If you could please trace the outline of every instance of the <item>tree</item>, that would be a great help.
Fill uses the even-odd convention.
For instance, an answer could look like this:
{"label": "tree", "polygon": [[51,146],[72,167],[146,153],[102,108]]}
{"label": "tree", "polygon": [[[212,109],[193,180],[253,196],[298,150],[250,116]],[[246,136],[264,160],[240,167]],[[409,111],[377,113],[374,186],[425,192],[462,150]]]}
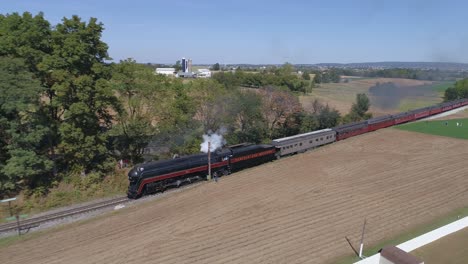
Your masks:
{"label": "tree", "polygon": [[366,94],[362,93],[360,93],[356,95],[356,102],[354,103],[353,104],[349,114],[348,115],[344,117],[344,121],[347,122],[353,122],[362,120],[366,120],[372,117],[372,114],[366,112],[369,110],[370,105],[370,101]]}
{"label": "tree", "polygon": [[322,129],[334,127],[338,124],[340,118],[340,114],[337,110],[332,108],[327,104],[326,106],[322,108],[318,116],[319,129]]}
{"label": "tree", "polygon": [[109,59],[107,51],[107,45],[100,40],[103,29],[102,23],[98,23],[96,18],[91,18],[88,23],[84,22],[76,15],[69,19],[65,18],[54,29],[50,43],[52,51],[44,56],[43,60],[38,66],[39,70],[45,74],[46,93],[49,101],[47,108],[60,140],[56,151],[61,155],[63,164],[66,168],[76,172],[88,172],[92,170],[104,170],[111,167],[106,167],[109,154],[106,148],[106,135],[102,132],[111,128],[113,117],[110,111],[116,107],[117,101],[108,82],[110,78],[110,69],[105,65],[105,60]]}
{"label": "tree", "polygon": [[446,89],[444,93],[444,101],[449,101],[459,99],[458,90],[454,87],[450,87]]}
{"label": "tree", "polygon": [[363,117],[369,109],[370,105],[370,101],[366,94],[362,93],[360,93],[356,95],[356,104],[355,102],[352,106],[352,111],[358,114],[358,116]]}
{"label": "tree", "polygon": [[310,77],[310,73],[308,71],[304,71],[302,74],[302,78],[305,80],[310,80],[311,78]]}
{"label": "tree", "polygon": [[51,175],[53,164],[47,157],[45,150],[44,144],[47,140],[49,129],[46,123],[41,122],[41,115],[39,105],[39,101],[42,90],[38,81],[33,79],[33,75],[28,69],[26,63],[21,59],[1,56],[0,59],[0,191],[3,193],[12,192],[27,187],[33,188],[41,184],[49,184],[50,178],[46,176]]}
{"label": "tree", "polygon": [[316,73],[315,74],[313,81],[314,83],[318,84],[322,83],[322,73],[318,72]]}
{"label": "tree", "polygon": [[269,137],[271,138],[277,128],[281,127],[284,122],[285,122],[289,116],[302,110],[301,106],[297,97],[293,95],[289,92],[271,86],[262,89],[259,91],[261,96],[263,100],[262,107],[263,118],[265,119]]}
{"label": "tree", "polygon": [[45,20],[42,12],[34,16],[28,12],[24,12],[22,16],[17,13],[15,13],[4,15],[0,15],[0,56],[11,56],[17,58],[22,58],[27,68],[38,77],[44,77],[38,68],[39,64],[42,62],[44,55],[50,53],[52,49],[50,42],[52,31],[49,22]]}
{"label": "tree", "polygon": [[220,69],[220,64],[219,63],[215,63],[212,67],[212,70],[215,71],[219,71]]}
{"label": "tree", "polygon": [[149,74],[152,70],[142,65],[138,64],[133,59],[128,59],[113,65],[111,84],[113,88],[118,94],[122,104],[118,111],[117,119],[118,123],[111,128],[110,133],[113,148],[118,152],[114,154],[120,159],[129,159],[134,163],[141,162],[144,148],[148,145],[149,140],[155,131],[152,127],[151,120],[151,115],[148,110],[151,106],[147,101],[147,96],[150,92],[152,84],[152,79],[160,76]]}
{"label": "tree", "polygon": [[194,103],[196,111],[195,119],[202,122],[204,132],[205,131],[215,131],[219,129],[223,123],[223,121],[228,113],[227,106],[224,101],[226,97],[226,91],[224,87],[214,80],[208,79],[197,79],[188,84],[189,94]]}
{"label": "tree", "polygon": [[177,60],[174,66],[174,67],[177,72],[181,70],[182,68],[181,61],[179,60]]}
{"label": "tree", "polygon": [[444,100],[448,101],[458,99],[464,98],[468,98],[468,78],[457,81],[454,85],[454,87],[447,88],[444,94]]}

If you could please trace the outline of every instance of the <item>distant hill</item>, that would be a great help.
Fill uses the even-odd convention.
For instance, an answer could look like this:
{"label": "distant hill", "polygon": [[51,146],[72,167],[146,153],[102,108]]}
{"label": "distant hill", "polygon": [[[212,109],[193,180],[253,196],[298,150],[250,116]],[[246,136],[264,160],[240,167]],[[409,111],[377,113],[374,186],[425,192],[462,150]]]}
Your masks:
{"label": "distant hill", "polygon": [[381,69],[396,68],[425,69],[437,69],[441,70],[462,71],[468,71],[468,63],[438,62],[364,62],[362,63],[348,63],[344,64],[340,63],[327,63],[311,64],[310,66],[326,67],[347,68],[379,68]]}
{"label": "distant hill", "polygon": [[[468,71],[468,63],[442,62],[364,62],[360,63],[328,63],[306,64],[293,64],[293,65],[306,68],[332,68],[330,67],[338,68],[361,69],[387,69],[396,68],[415,69],[430,70],[453,71]],[[255,64],[240,63],[236,64],[221,64],[221,67],[230,68],[235,68],[240,67],[246,69],[253,68],[266,67],[270,67],[274,66],[279,67],[283,64]],[[145,63],[155,67],[159,67],[167,64],[153,63]],[[212,65],[209,64],[193,64],[193,66],[203,66],[208,68]]]}

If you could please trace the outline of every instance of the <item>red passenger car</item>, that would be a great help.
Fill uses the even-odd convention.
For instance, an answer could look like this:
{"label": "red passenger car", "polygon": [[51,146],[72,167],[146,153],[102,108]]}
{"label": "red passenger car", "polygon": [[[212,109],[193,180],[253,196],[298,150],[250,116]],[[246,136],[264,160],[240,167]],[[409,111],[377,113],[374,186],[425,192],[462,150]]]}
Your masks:
{"label": "red passenger car", "polygon": [[383,116],[370,119],[366,122],[368,122],[369,131],[374,131],[383,128],[388,127],[394,125],[394,118],[390,115],[385,115],[387,116]]}

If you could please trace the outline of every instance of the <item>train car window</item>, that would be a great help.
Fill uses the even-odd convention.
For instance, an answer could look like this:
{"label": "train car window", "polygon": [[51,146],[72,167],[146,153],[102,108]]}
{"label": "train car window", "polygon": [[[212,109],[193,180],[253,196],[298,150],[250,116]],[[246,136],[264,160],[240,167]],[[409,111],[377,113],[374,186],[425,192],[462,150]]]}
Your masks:
{"label": "train car window", "polygon": [[311,140],[310,139],[309,144],[312,144],[313,142],[313,140]]}
{"label": "train car window", "polygon": [[316,141],[317,143],[319,139],[317,137]]}
{"label": "train car window", "polygon": [[299,146],[302,146],[302,143],[299,143]]}

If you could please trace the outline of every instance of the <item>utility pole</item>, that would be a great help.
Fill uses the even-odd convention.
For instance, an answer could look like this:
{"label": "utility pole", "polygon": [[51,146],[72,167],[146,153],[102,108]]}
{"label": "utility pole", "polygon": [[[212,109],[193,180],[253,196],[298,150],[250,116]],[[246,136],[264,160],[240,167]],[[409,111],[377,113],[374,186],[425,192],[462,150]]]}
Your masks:
{"label": "utility pole", "polygon": [[210,149],[211,147],[211,143],[209,140],[208,143],[208,179],[210,182],[211,178],[211,153]]}

